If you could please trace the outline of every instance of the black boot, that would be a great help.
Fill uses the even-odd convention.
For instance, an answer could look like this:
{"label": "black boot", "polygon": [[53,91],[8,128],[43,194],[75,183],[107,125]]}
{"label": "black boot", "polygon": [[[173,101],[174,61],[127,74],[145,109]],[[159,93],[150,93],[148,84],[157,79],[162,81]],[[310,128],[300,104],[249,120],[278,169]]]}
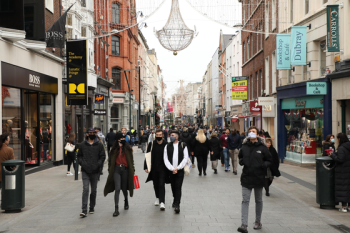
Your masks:
{"label": "black boot", "polygon": [[128,210],[129,208],[128,199],[125,199],[124,206],[124,210]]}
{"label": "black boot", "polygon": [[115,207],[115,212],[113,213],[113,217],[117,217],[119,215],[118,206]]}
{"label": "black boot", "polygon": [[217,171],[217,169],[214,169],[214,174],[218,174]]}

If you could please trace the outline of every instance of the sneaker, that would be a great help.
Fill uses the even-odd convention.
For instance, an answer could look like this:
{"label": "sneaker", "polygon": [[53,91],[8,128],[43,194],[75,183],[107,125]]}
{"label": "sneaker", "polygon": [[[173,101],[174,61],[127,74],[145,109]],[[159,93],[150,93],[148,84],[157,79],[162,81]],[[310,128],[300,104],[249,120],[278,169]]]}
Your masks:
{"label": "sneaker", "polygon": [[177,205],[175,206],[175,210],[174,210],[176,214],[179,214],[180,212],[180,207],[181,206]]}
{"label": "sneaker", "polygon": [[159,199],[157,199],[154,204],[155,206],[159,206]]}
{"label": "sneaker", "polygon": [[236,230],[239,232],[244,233],[248,233],[247,226],[243,224]]}
{"label": "sneaker", "polygon": [[261,222],[255,221],[253,229],[257,230],[262,228],[262,226]]}
{"label": "sneaker", "polygon": [[66,174],[68,175],[66,176],[72,176],[74,175],[70,172]]}
{"label": "sneaker", "polygon": [[339,211],[344,213],[348,212],[348,208],[347,207],[343,207],[339,209]]}
{"label": "sneaker", "polygon": [[80,213],[80,215],[83,219],[84,218],[87,216],[87,212],[86,211],[82,211],[82,213]]}
{"label": "sneaker", "polygon": [[228,168],[226,166],[225,168],[225,172],[227,172]]}
{"label": "sneaker", "polygon": [[89,214],[94,214],[94,208],[92,208],[89,210]]}
{"label": "sneaker", "polygon": [[160,205],[160,210],[163,211],[165,210],[165,204],[162,202]]}

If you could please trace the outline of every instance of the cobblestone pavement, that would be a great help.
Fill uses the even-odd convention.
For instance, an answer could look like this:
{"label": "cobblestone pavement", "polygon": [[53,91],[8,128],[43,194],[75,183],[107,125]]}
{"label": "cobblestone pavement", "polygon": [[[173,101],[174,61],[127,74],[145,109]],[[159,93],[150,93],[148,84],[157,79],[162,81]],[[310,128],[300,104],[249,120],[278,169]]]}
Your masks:
{"label": "cobblestone pavement", "polygon": [[[240,176],[236,176],[231,172],[226,174],[220,166],[218,175],[214,175],[209,165],[208,167],[207,176],[198,177],[197,168],[192,169],[191,174],[185,177],[180,214],[176,215],[171,207],[172,197],[170,186],[166,185],[166,211],[162,212],[154,204],[155,198],[152,183],[144,183],[147,176],[143,170],[144,155],[136,148],[135,159],[136,173],[139,177],[141,188],[135,191],[134,197],[129,199],[130,210],[121,210],[120,216],[112,217],[114,206],[113,193],[104,198],[103,191],[107,176],[107,165],[98,185],[97,204],[95,208],[95,213],[83,219],[78,216],[81,211],[82,180],[74,181],[74,177],[65,177],[66,166],[57,167],[30,175],[26,177],[26,207],[20,214],[10,214],[0,213],[0,231],[34,233],[43,232],[140,232],[144,233],[151,232],[236,232],[240,222],[241,195]],[[263,228],[259,231],[254,231],[252,226],[255,219],[255,207],[254,198],[252,195],[249,213],[249,232],[280,233],[297,233],[308,232],[323,233],[342,232],[335,229],[330,225],[340,225],[335,220],[287,193],[277,186],[273,184],[270,191],[271,197],[264,196],[264,207],[262,220]]]}

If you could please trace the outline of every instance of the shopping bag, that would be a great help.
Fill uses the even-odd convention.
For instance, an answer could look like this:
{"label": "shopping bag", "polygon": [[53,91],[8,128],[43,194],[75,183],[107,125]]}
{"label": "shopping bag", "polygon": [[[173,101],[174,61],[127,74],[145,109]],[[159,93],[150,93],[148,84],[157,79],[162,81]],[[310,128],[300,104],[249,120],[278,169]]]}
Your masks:
{"label": "shopping bag", "polygon": [[140,187],[139,180],[137,175],[134,175],[134,185],[135,189],[139,189]]}
{"label": "shopping bag", "polygon": [[148,171],[149,173],[151,170],[151,157],[153,146],[153,141],[152,144],[150,152],[146,153],[145,155],[146,163]]}
{"label": "shopping bag", "polygon": [[192,167],[192,163],[190,158],[188,158],[187,162],[184,168],[185,176],[188,176],[190,173],[190,171]]}
{"label": "shopping bag", "polygon": [[73,152],[75,148],[75,145],[72,144],[67,142],[66,147],[65,145],[65,150],[70,151],[68,152]]}

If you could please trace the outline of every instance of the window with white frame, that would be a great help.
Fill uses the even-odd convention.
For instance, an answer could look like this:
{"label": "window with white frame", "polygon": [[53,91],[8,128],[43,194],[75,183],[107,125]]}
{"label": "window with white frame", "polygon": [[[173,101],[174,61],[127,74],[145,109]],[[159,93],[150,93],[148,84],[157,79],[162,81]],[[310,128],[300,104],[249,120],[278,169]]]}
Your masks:
{"label": "window with white frame", "polygon": [[260,81],[261,95],[263,94],[263,72],[261,68],[260,73]]}
{"label": "window with white frame", "polygon": [[120,24],[120,5],[117,3],[112,3],[112,17],[113,23]]}
{"label": "window with white frame", "polygon": [[247,60],[251,59],[250,58],[250,41],[248,36],[247,45]]}
{"label": "window with white frame", "polygon": [[320,76],[322,77],[325,76],[325,73],[327,69],[326,64],[326,40],[324,40],[319,42],[320,59],[320,70],[319,68],[320,72]]}
{"label": "window with white frame", "polygon": [[249,18],[251,13],[250,8],[251,10],[250,0],[247,1],[248,13],[248,20]]}
{"label": "window with white frame", "polygon": [[253,43],[254,45],[253,40],[253,34],[251,34],[251,50],[252,56],[254,56]]}
{"label": "window with white frame", "polygon": [[289,10],[290,12],[289,11],[290,17],[290,23],[293,23],[294,18],[293,15],[294,2],[293,1],[295,0],[289,0],[290,2]]}
{"label": "window with white frame", "polygon": [[275,50],[272,54],[272,93],[276,93],[277,78],[276,63],[276,55]]}
{"label": "window with white frame", "polygon": [[269,6],[267,3],[265,6],[265,37],[266,39],[269,35],[269,22],[270,24],[269,19],[269,15],[270,17],[269,10]]}
{"label": "window with white frame", "polygon": [[239,76],[240,75],[239,70],[240,72],[239,62],[237,62],[237,76]]}
{"label": "window with white frame", "polygon": [[239,52],[239,41],[237,41],[237,55]]}
{"label": "window with white frame", "polygon": [[266,92],[264,93],[269,94],[269,64],[270,66],[269,61],[269,57],[266,57],[265,60],[265,90]]}
{"label": "window with white frame", "polygon": [[[50,12],[54,13],[54,4],[53,0],[45,0],[45,4],[46,10],[47,8]],[[4,2],[6,1],[1,1]]]}
{"label": "window with white frame", "polygon": [[87,27],[83,26],[81,29],[81,37],[87,37]]}
{"label": "window with white frame", "polygon": [[67,20],[66,24],[70,26],[72,26],[72,18],[73,18],[72,14],[67,14]]}
{"label": "window with white frame", "polygon": [[277,13],[276,4],[276,0],[272,0],[272,30],[276,29],[276,21]]}
{"label": "window with white frame", "polygon": [[[263,47],[263,34],[259,34],[261,35],[260,38],[260,51]],[[260,22],[260,32],[263,32],[263,24],[264,23]]]}
{"label": "window with white frame", "polygon": [[245,8],[246,6],[244,4],[244,0],[242,0],[242,4],[243,14],[243,25],[245,22],[245,16],[246,18],[245,13]]}
{"label": "window with white frame", "polygon": [[246,54],[245,43],[243,43],[243,62],[247,61],[246,60]]}
{"label": "window with white frame", "polygon": [[304,8],[305,10],[305,15],[309,13],[309,4],[310,4],[309,0],[305,0]]}
{"label": "window with white frame", "polygon": [[259,97],[259,93],[258,82],[259,84],[258,80],[258,77],[259,75],[257,71],[256,74],[256,85],[257,97]]}

